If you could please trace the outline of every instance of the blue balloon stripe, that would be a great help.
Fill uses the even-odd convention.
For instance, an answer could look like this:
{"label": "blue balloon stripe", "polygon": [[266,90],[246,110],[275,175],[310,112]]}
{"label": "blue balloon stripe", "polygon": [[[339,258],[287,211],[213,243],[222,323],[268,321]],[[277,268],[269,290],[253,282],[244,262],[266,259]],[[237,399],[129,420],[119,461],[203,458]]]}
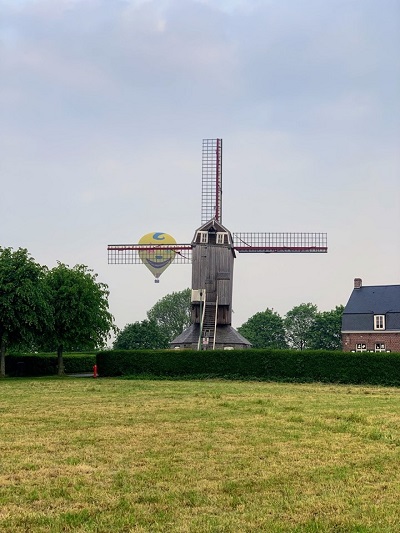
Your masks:
{"label": "blue balloon stripe", "polygon": [[152,261],[148,259],[146,259],[146,262],[152,267],[158,269],[162,268],[166,266],[171,263],[172,259],[171,258],[167,260],[160,262]]}

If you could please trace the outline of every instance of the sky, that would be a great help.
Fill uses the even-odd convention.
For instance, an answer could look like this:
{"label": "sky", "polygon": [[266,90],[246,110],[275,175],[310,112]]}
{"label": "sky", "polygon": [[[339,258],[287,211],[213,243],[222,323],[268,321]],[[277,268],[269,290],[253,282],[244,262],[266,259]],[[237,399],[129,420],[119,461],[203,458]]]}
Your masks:
{"label": "sky", "polygon": [[26,248],[36,261],[51,268],[59,261],[70,265],[87,264],[110,289],[109,306],[118,327],[145,319],[147,311],[163,296],[191,286],[191,265],[171,265],[157,283],[144,265],[107,265],[107,244],[137,243],[143,234],[153,231],[170,233],[180,243],[189,243],[200,224],[202,138],[223,138],[223,223],[231,232],[328,232],[328,254],[238,254],[235,262],[232,324],[236,328],[257,312],[271,308],[283,316],[295,306],[310,302],[325,312],[347,302],[356,276],[366,285],[400,284],[400,0],[0,0],[0,247]]}

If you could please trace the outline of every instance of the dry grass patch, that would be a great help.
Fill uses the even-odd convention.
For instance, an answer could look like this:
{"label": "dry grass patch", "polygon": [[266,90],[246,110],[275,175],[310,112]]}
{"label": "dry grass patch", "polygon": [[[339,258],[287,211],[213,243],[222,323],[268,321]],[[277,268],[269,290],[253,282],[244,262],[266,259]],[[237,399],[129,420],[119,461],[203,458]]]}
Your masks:
{"label": "dry grass patch", "polygon": [[6,532],[194,532],[392,532],[400,530],[398,503],[400,483],[400,391],[390,388],[210,381],[143,381],[67,379],[33,379],[0,381],[1,414],[0,530]]}

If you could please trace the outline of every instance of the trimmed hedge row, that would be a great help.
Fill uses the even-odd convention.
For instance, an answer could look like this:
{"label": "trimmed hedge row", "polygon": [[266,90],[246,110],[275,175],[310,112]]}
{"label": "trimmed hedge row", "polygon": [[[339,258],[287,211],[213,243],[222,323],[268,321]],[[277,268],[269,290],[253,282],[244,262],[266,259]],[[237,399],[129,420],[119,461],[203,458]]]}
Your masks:
{"label": "trimmed hedge row", "polygon": [[258,379],[275,381],[324,382],[400,386],[400,353],[353,353],[333,351],[304,351],[257,349],[244,350],[217,350],[213,351],[167,350],[104,351],[97,354],[97,363],[99,375],[104,377],[146,375],[161,377],[214,377],[230,379]]}
{"label": "trimmed hedge row", "polygon": [[[7,355],[5,360],[6,366],[6,374],[11,377],[21,377],[42,376],[57,375],[57,355],[45,353],[45,354],[13,355]],[[89,354],[74,353],[72,354],[65,354],[63,358],[65,373],[84,373],[93,371],[93,367],[96,361],[96,354]]]}

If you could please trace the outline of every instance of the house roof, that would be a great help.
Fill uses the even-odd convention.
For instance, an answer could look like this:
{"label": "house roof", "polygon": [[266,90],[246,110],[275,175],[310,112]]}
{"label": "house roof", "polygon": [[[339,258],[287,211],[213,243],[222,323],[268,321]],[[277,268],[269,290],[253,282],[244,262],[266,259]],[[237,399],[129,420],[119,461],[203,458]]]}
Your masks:
{"label": "house roof", "polygon": [[364,313],[383,314],[390,312],[400,312],[400,285],[386,285],[384,286],[363,286],[358,289],[354,289],[344,310],[344,314]]}
{"label": "house roof", "polygon": [[230,247],[234,256],[236,255],[234,251],[233,244],[233,240],[231,232],[215,219],[211,219],[198,228],[195,232],[191,245],[200,244],[198,240],[197,240],[199,232],[207,232],[210,234],[215,234],[219,232],[226,233],[227,237],[227,243]]}
{"label": "house roof", "polygon": [[193,240],[195,241],[197,233],[200,231],[217,232],[224,232],[228,234],[229,239],[229,243],[232,244],[233,240],[230,231],[215,219],[211,219],[211,220],[207,222],[198,228],[195,232],[194,238]]}
{"label": "house roof", "polygon": [[217,231],[230,232],[223,225],[214,218],[205,223],[199,228],[195,231],[207,231],[212,230]]}

